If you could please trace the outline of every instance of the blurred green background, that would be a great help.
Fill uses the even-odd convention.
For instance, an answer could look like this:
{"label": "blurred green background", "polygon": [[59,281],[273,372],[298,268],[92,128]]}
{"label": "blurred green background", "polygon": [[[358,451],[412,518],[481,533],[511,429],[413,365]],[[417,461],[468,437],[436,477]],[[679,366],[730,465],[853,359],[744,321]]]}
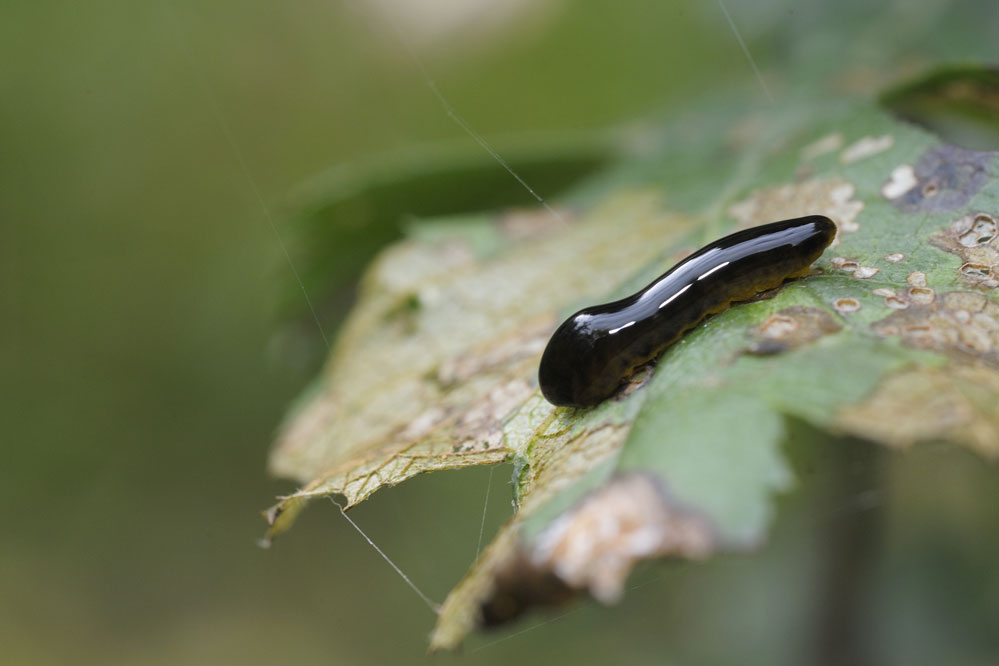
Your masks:
{"label": "blurred green background", "polygon": [[[289,305],[291,274],[261,201],[270,209],[282,238],[296,237],[287,220],[303,200],[301,185],[332,166],[345,174],[377,154],[383,167],[419,164],[424,145],[445,143],[493,168],[487,157],[448,116],[407,54],[400,31],[462,118],[498,148],[525,151],[525,137],[582,136],[677,106],[696,95],[732,85],[756,102],[764,95],[716,2],[445,2],[274,2],[219,0],[134,3],[5,0],[0,7],[0,258],[4,460],[0,468],[0,659],[8,664],[420,663],[434,617],[329,505],[318,504],[268,552],[254,546],[265,525],[257,512],[293,485],[265,475],[267,449],[285,408],[318,370],[325,347],[301,303]],[[883,663],[998,663],[999,543],[995,470],[966,455],[930,448],[890,461],[862,446],[849,461],[805,448],[794,453],[807,488],[784,502],[775,542],[762,557],[643,569],[622,606],[608,611],[585,603],[568,615],[538,615],[500,633],[474,638],[463,655],[434,658],[445,663],[607,663],[803,663],[824,653],[812,602],[822,591],[798,589],[801,579],[822,579],[823,540],[856,523],[879,535],[872,597],[862,604],[866,654]],[[993,58],[999,24],[993,2],[849,3],[733,2],[728,6],[779,99],[809,82],[794,74],[809,51],[833,44],[870,69],[901,69],[946,58]],[[488,469],[430,476],[381,493],[351,514],[430,596],[440,601],[474,557]],[[360,227],[348,219],[326,231],[337,256],[362,256],[395,233],[395,219]],[[332,284],[309,285],[330,332],[344,312],[358,267],[348,262]],[[493,472],[485,541],[509,511],[508,467]],[[491,204],[531,201],[515,189]]]}

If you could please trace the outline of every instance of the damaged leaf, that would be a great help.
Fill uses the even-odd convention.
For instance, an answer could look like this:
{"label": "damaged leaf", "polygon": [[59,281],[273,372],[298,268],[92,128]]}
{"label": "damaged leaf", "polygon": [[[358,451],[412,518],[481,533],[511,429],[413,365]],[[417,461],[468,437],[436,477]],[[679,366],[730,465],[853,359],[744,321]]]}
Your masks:
{"label": "damaged leaf", "polygon": [[[578,221],[554,222],[533,212],[467,221],[458,235],[428,244],[419,235],[384,252],[365,278],[358,305],[341,332],[325,375],[288,422],[271,457],[273,472],[307,484],[272,510],[269,538],[289,525],[305,499],[337,493],[346,496],[348,509],[382,486],[394,485],[421,472],[499,462],[520,453],[537,426],[512,418],[538,397],[535,375],[538,358],[565,303],[625,281],[634,270],[630,262],[661,263],[665,260],[661,239],[680,236],[691,227],[689,219],[659,209],[656,193],[619,195]],[[471,226],[479,226],[507,249],[477,254],[466,240]],[[551,407],[541,400],[540,419],[550,417]],[[613,227],[602,222],[612,214],[617,221]],[[591,266],[609,267],[595,272]]]}
{"label": "damaged leaf", "polygon": [[[476,626],[503,623],[538,605],[559,605],[581,590],[606,603],[619,599],[634,563],[648,558],[696,558],[754,548],[766,541],[776,494],[793,489],[795,478],[781,451],[787,417],[896,448],[931,439],[960,445],[990,459],[999,456],[999,153],[952,146],[888,113],[869,97],[842,104],[802,103],[753,115],[732,133],[732,119],[709,108],[662,130],[657,151],[611,165],[564,200],[557,216],[530,210],[417,224],[407,239],[383,252],[366,274],[357,306],[341,332],[324,374],[288,419],[271,456],[271,470],[305,485],[270,511],[270,537],[286,529],[309,499],[339,493],[351,507],[383,487],[428,471],[513,461],[516,512],[443,605],[431,648],[453,648]],[[838,225],[837,239],[807,276],[708,319],[630,380],[618,395],[589,410],[554,408],[537,391],[536,366],[549,335],[563,318],[581,307],[631,293],[707,242],[735,229],[810,214],[829,215]]]}

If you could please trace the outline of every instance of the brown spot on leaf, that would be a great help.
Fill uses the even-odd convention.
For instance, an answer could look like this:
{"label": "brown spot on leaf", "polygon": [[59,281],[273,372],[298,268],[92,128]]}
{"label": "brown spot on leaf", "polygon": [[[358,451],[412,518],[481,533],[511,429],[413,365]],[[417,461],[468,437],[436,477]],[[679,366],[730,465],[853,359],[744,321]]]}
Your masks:
{"label": "brown spot on leaf", "polygon": [[935,293],[932,289],[925,287],[913,287],[908,290],[909,299],[914,303],[921,305],[930,305],[935,299]]}
{"label": "brown spot on leaf", "polygon": [[999,279],[993,266],[988,264],[972,263],[969,262],[961,266],[959,270],[960,275],[969,281],[988,288],[996,288],[999,284]]}
{"label": "brown spot on leaf", "polygon": [[933,234],[930,239],[931,243],[937,247],[960,257],[964,262],[958,270],[958,275],[966,282],[978,287],[989,288],[999,287],[999,236],[996,217],[985,213],[972,213],[955,220],[946,230]]}
{"label": "brown spot on leaf", "polygon": [[945,300],[947,307],[957,310],[966,310],[976,312],[989,309],[989,300],[982,294],[975,292],[953,292],[945,295]]}
{"label": "brown spot on leaf", "polygon": [[902,253],[892,253],[885,256],[884,259],[890,263],[898,263],[902,261],[906,256]]}
{"label": "brown spot on leaf", "polygon": [[[952,292],[936,296],[932,290],[913,287],[909,292],[911,301],[906,303],[904,311],[900,309],[872,325],[875,332],[884,336],[900,336],[906,345],[943,352],[955,358],[964,360],[975,359],[999,368],[999,303],[992,302],[983,295],[975,292]],[[898,297],[886,297],[886,305],[893,307],[888,300]]]}
{"label": "brown spot on leaf", "polygon": [[847,314],[859,311],[861,308],[861,304],[855,298],[842,298],[836,300],[833,304],[837,312],[841,314]]}
{"label": "brown spot on leaf", "polygon": [[909,308],[909,303],[896,295],[889,295],[884,298],[884,304],[888,307],[898,310],[903,310]]}
{"label": "brown spot on leaf", "polygon": [[[947,144],[942,144],[934,147],[924,154],[913,171],[915,183],[894,197],[886,195],[901,209],[908,212],[953,210],[966,206],[973,195],[978,192],[988,179],[987,170],[989,164],[994,158],[994,152],[968,150]],[[898,181],[897,176],[893,173],[892,182]],[[892,193],[902,188],[898,186]]]}
{"label": "brown spot on leaf", "polygon": [[[752,329],[751,334],[755,339],[747,349],[748,353],[756,355],[769,355],[783,352],[815,341],[826,335],[838,332],[842,327],[831,315],[822,309],[806,306],[793,306],[783,309],[767,318],[760,326]],[[859,310],[859,302],[855,307]]]}
{"label": "brown spot on leaf", "polygon": [[783,339],[788,337],[798,328],[798,324],[797,320],[784,314],[776,314],[771,316],[759,327],[758,332],[762,337],[775,338]]}
{"label": "brown spot on leaf", "polygon": [[960,234],[958,241],[966,247],[974,247],[986,244],[996,238],[997,232],[997,226],[996,219],[991,215],[980,213],[961,218],[955,226],[955,232]]}
{"label": "brown spot on leaf", "polygon": [[860,266],[858,262],[842,257],[835,257],[830,261],[834,268],[847,272],[852,272],[858,269]]}

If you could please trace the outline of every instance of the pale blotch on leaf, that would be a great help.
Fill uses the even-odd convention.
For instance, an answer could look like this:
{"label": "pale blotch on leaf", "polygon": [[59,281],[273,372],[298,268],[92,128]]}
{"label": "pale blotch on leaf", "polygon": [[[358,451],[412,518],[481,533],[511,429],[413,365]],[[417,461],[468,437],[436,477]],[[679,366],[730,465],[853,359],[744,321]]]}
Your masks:
{"label": "pale blotch on leaf", "polygon": [[856,218],[864,207],[863,201],[854,199],[855,189],[853,185],[839,178],[809,180],[801,183],[790,183],[757,191],[748,198],[733,204],[728,208],[728,213],[739,222],[740,227],[746,228],[778,220],[820,214],[831,218],[838,227],[837,238],[831,245],[838,244],[840,234],[859,231]]}
{"label": "pale blotch on leaf", "polygon": [[882,187],[881,192],[885,198],[892,200],[899,198],[916,186],[917,180],[912,165],[904,164],[894,169],[890,175],[889,179]]}
{"label": "pale blotch on leaf", "polygon": [[801,151],[801,158],[806,161],[813,160],[823,155],[839,150],[842,146],[844,142],[844,136],[840,133],[834,133],[824,136],[810,144],[806,145]]}
{"label": "pale blotch on leaf", "polygon": [[615,603],[623,593],[623,586],[634,565],[644,559],[676,556],[693,559],[705,557],[711,552],[714,540],[710,524],[697,514],[671,501],[653,475],[629,473],[614,478],[552,522],[535,541],[529,558],[535,568],[551,571],[572,588],[588,591],[602,603]]}
{"label": "pale blotch on leaf", "polygon": [[866,136],[844,149],[840,156],[840,161],[844,164],[850,164],[885,151],[891,148],[894,143],[894,138],[890,135],[885,135],[878,137]]}
{"label": "pale blotch on leaf", "polygon": [[845,407],[837,415],[836,424],[848,432],[898,447],[909,447],[920,441],[941,440],[960,442],[982,455],[994,459],[999,457],[999,415],[995,408],[999,401],[999,375],[994,370],[981,365],[954,363],[938,368],[921,368],[895,373],[882,381],[873,395],[862,402]]}
{"label": "pale blotch on leaf", "polygon": [[875,267],[863,266],[858,266],[853,272],[853,276],[859,279],[868,279],[872,277],[878,273],[879,269]]}
{"label": "pale blotch on leaf", "polygon": [[[563,605],[584,591],[603,603],[615,603],[622,596],[625,583],[634,565],[641,560],[671,556],[698,560],[711,554],[718,539],[709,521],[672,499],[653,474],[627,473],[617,475],[582,498],[562,513],[531,541],[511,540],[514,532],[507,530],[483,558],[483,567],[489,571],[487,586],[481,578],[468,579],[453,595],[460,598],[472,588],[479,607],[477,623],[488,627],[508,622],[533,607]],[[441,622],[433,640],[434,647],[451,647],[443,640],[454,620]],[[450,612],[453,603],[442,611],[442,616]]]}

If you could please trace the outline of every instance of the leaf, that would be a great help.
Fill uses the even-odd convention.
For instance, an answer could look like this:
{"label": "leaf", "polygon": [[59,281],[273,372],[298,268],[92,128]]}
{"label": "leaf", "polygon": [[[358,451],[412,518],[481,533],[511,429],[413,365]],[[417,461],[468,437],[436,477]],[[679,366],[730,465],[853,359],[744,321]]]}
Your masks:
{"label": "leaf", "polygon": [[[619,597],[630,569],[638,560],[673,556],[695,559],[763,544],[773,513],[772,497],[795,483],[781,450],[787,417],[896,448],[929,439],[949,441],[991,459],[999,456],[999,177],[999,153],[957,148],[891,116],[870,98],[831,103],[808,99],[743,118],[737,128],[717,100],[670,125],[657,140],[658,152],[623,159],[567,197],[561,220],[527,211],[439,221],[416,227],[408,239],[382,253],[365,277],[357,307],[346,323],[322,378],[289,418],[271,458],[273,471],[307,484],[270,511],[270,537],[287,528],[309,498],[340,493],[351,507],[379,488],[432,470],[514,461],[517,512],[444,603],[431,648],[454,648],[475,625],[508,621],[534,605],[559,603],[581,589],[608,603]],[[838,238],[806,278],[707,320],[666,352],[655,367],[638,374],[622,394],[588,411],[552,407],[539,395],[535,379],[539,354],[558,321],[579,307],[635,291],[691,250],[733,229],[806,214],[826,214],[838,223]]]}
{"label": "leaf", "polygon": [[[517,453],[536,426],[524,405],[532,398],[543,421],[551,416],[550,405],[538,397],[534,377],[538,357],[557,320],[557,309],[567,296],[579,298],[625,280],[633,270],[627,259],[661,262],[660,229],[672,227],[677,237],[690,226],[684,218],[668,219],[657,209],[655,194],[620,196],[565,229],[545,215],[521,213],[495,223],[489,218],[466,221],[449,242],[425,244],[426,231],[382,254],[364,280],[359,304],[341,332],[326,376],[287,425],[271,459],[276,474],[311,482],[274,511],[272,534],[282,530],[301,506],[298,499],[340,493],[351,507],[383,485],[393,485],[420,472],[504,461]],[[478,255],[467,239],[472,232],[487,239]],[[618,219],[614,228],[601,223],[611,213]],[[526,414],[527,424],[509,418],[514,412]],[[604,271],[592,271],[590,265],[617,265]]]}
{"label": "leaf", "polygon": [[882,102],[899,117],[926,127],[955,145],[970,148],[999,150],[999,69],[984,68],[951,67],[939,69],[931,75],[890,91],[882,97]]}

